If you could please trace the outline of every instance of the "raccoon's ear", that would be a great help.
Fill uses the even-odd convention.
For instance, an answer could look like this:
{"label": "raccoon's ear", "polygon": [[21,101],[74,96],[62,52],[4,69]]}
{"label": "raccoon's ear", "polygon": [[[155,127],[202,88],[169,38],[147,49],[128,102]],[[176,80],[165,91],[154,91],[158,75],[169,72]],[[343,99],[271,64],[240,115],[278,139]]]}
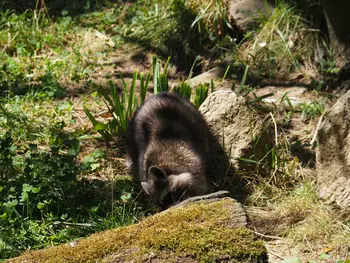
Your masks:
{"label": "raccoon's ear", "polygon": [[167,179],[167,175],[166,175],[165,171],[158,167],[154,166],[150,166],[148,170],[148,174],[150,175],[152,179],[157,181],[158,180]]}

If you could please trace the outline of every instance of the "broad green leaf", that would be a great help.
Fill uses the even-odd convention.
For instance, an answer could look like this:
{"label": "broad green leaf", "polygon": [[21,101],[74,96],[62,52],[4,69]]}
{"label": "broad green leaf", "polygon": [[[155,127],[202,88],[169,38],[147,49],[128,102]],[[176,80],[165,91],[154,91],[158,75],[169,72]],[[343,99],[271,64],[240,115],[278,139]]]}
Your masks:
{"label": "broad green leaf", "polygon": [[106,154],[105,155],[105,151],[101,150],[96,150],[90,154],[95,158],[104,158]]}
{"label": "broad green leaf", "polygon": [[91,165],[91,170],[94,171],[100,167],[101,165],[98,163],[94,163],[92,164]]}
{"label": "broad green leaf", "polygon": [[302,263],[302,261],[297,257],[292,257],[290,258],[284,259],[284,260],[280,262],[282,263]]}
{"label": "broad green leaf", "polygon": [[27,184],[23,184],[22,186],[22,190],[23,192],[27,192],[31,191],[33,187],[31,185]]}
{"label": "broad green leaf", "polygon": [[97,160],[93,157],[94,156],[88,155],[84,157],[83,160],[84,163],[93,163]]}
{"label": "broad green leaf", "polygon": [[37,204],[37,208],[40,210],[44,208],[45,206],[45,204],[41,202],[38,202]]}
{"label": "broad green leaf", "polygon": [[94,126],[94,130],[97,131],[101,131],[106,130],[108,126],[107,125],[100,122],[95,125]]}
{"label": "broad green leaf", "polygon": [[39,193],[40,192],[40,188],[36,187],[33,187],[32,189],[32,193]]}

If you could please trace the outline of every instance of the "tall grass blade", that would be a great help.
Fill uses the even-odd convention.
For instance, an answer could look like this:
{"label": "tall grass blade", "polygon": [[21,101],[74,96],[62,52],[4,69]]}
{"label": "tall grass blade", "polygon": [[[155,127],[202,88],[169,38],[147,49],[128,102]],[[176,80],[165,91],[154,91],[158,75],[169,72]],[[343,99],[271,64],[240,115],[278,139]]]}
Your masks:
{"label": "tall grass blade", "polygon": [[171,57],[168,57],[167,61],[166,62],[164,67],[163,74],[167,74],[167,70],[170,62]]}
{"label": "tall grass blade", "polygon": [[144,104],[143,103],[145,100],[146,95],[148,88],[150,78],[150,74],[148,74],[144,83],[144,78],[141,85],[140,86],[140,104]]}
{"label": "tall grass blade", "polygon": [[251,104],[252,104],[260,101],[266,98],[270,97],[274,95],[274,93],[269,93],[258,97],[254,94],[256,97],[252,100],[248,103]]}
{"label": "tall grass blade", "polygon": [[100,124],[105,125],[95,119],[92,115],[90,111],[84,105],[83,110],[84,112],[87,116],[93,125],[94,129],[107,141],[112,141],[113,139],[112,135],[107,131],[103,129],[98,128],[98,127]]}
{"label": "tall grass blade", "polygon": [[212,78],[211,80],[210,86],[211,90],[211,94],[212,93],[215,91],[214,82]]}
{"label": "tall grass blade", "polygon": [[198,61],[200,57],[198,55],[193,63],[188,76],[188,79],[191,79],[193,75],[193,70],[197,62],[197,59]]}
{"label": "tall grass blade", "polygon": [[159,86],[158,81],[160,76],[159,67],[158,57],[157,56],[153,56],[153,76],[154,90],[154,94],[158,94],[160,92],[159,90]]}
{"label": "tall grass blade", "polygon": [[139,72],[135,71],[133,77],[131,87],[130,86],[130,91],[128,95],[129,97],[128,105],[125,121],[123,128],[124,129],[123,132],[126,132],[127,121],[130,119],[134,109],[134,105],[133,103],[135,100],[136,81],[137,79],[138,73]]}
{"label": "tall grass blade", "polygon": [[229,64],[225,72],[222,80],[226,80],[225,79],[229,71],[230,67],[230,66]]}
{"label": "tall grass blade", "polygon": [[242,78],[242,82],[241,80],[240,86],[238,92],[238,94],[241,94],[243,91],[246,80],[248,75],[249,65],[246,65],[245,71],[243,76]]}

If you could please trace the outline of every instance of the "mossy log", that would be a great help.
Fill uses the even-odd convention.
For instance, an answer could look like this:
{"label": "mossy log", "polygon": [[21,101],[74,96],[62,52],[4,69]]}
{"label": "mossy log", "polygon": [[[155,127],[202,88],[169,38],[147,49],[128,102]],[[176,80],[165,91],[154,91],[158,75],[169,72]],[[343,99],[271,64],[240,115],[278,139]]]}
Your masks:
{"label": "mossy log", "polygon": [[201,200],[184,204],[144,219],[138,224],[94,234],[89,237],[66,244],[37,251],[28,251],[19,257],[8,260],[8,262],[61,262],[139,262],[216,262],[268,262],[267,251],[262,241],[256,239],[253,232],[246,228],[246,216],[240,204],[230,198],[226,197],[221,199]]}

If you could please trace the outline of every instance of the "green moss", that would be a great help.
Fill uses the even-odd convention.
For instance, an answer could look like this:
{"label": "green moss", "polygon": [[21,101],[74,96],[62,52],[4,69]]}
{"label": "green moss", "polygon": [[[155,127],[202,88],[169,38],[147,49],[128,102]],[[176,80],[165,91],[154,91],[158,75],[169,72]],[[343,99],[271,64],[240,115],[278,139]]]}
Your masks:
{"label": "green moss", "polygon": [[267,262],[267,254],[263,242],[255,240],[253,232],[245,228],[230,229],[226,224],[232,216],[227,208],[235,201],[228,199],[208,204],[198,203],[167,211],[148,218],[136,225],[108,231],[94,235],[76,242],[74,247],[68,244],[39,251],[28,252],[20,257],[9,262],[22,262],[25,258],[27,262],[72,262],[95,262],[100,261],[109,262],[117,257],[121,262],[131,260],[138,262],[150,261],[147,255],[161,259],[165,259],[169,262],[171,257],[175,260],[190,255],[194,261],[205,262],[215,262],[223,257],[240,262]]}

